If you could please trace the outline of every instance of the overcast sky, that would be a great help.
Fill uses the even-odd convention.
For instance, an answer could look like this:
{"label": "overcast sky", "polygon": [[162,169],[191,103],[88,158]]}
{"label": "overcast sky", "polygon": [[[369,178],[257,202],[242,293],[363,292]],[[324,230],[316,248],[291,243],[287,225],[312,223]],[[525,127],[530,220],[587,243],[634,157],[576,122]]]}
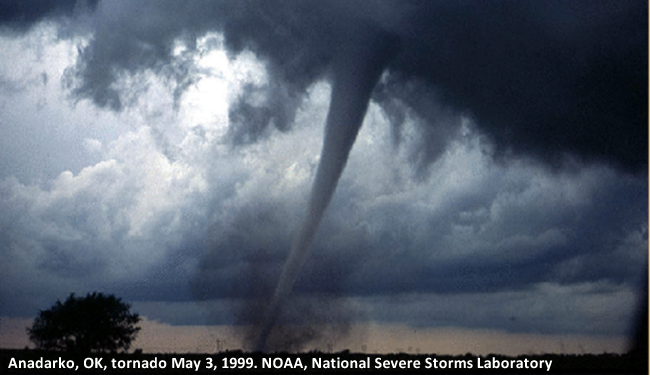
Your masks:
{"label": "overcast sky", "polygon": [[249,309],[273,289],[305,210],[320,154],[331,89],[331,69],[341,54],[355,53],[346,43],[358,24],[399,41],[399,50],[378,83],[346,167],[297,283],[286,321],[341,323],[340,327],[370,320],[422,327],[451,327],[505,330],[520,333],[625,336],[630,328],[648,255],[647,3],[643,1],[493,2],[425,1],[203,2],[164,1],[7,1],[0,9],[0,316],[30,317],[71,293],[104,292],[120,296],[151,321],[190,325],[247,323]]}

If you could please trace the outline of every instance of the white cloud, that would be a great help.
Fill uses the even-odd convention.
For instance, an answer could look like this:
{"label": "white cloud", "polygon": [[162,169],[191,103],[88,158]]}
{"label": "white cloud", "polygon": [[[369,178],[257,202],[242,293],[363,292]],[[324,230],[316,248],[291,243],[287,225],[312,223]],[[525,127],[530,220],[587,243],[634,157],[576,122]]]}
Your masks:
{"label": "white cloud", "polygon": [[86,138],[84,141],[84,145],[87,151],[91,153],[101,152],[103,146],[101,141],[91,138]]}

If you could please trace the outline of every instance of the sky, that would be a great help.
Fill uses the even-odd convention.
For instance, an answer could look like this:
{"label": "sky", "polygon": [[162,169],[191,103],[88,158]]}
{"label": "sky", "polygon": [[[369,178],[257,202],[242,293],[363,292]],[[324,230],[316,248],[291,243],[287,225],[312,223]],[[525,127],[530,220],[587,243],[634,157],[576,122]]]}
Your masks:
{"label": "sky", "polygon": [[319,164],[330,103],[342,97],[333,88],[344,72],[355,72],[343,94],[352,93],[374,55],[368,41],[387,48],[364,116],[338,184],[279,319],[278,348],[294,350],[328,343],[372,346],[380,333],[401,326],[400,337],[418,337],[414,345],[402,340],[397,346],[425,349],[454,329],[465,337],[525,337],[529,342],[552,340],[551,350],[583,350],[588,339],[567,349],[575,336],[619,344],[630,334],[648,261],[647,3],[643,1],[490,1],[275,1],[163,1],[6,1],[0,4],[0,313],[0,336],[15,337],[9,323],[21,323],[72,293],[105,292],[121,297],[153,327],[194,332],[197,327],[234,327],[233,340],[248,348],[254,334],[248,327],[258,322],[304,219]]}

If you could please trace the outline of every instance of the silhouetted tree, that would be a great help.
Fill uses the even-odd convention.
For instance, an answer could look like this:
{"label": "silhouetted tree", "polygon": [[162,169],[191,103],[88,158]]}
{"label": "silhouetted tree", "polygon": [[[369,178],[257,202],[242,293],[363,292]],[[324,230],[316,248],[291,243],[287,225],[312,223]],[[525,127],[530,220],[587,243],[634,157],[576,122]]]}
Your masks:
{"label": "silhouetted tree", "polygon": [[49,350],[63,350],[81,352],[114,352],[120,349],[128,350],[137,333],[141,329],[135,325],[141,320],[138,314],[129,312],[130,306],[114,296],[93,292],[82,298],[76,298],[73,292],[64,303],[57,301],[49,310],[40,310],[31,328],[27,328],[30,340],[36,344],[37,348]]}

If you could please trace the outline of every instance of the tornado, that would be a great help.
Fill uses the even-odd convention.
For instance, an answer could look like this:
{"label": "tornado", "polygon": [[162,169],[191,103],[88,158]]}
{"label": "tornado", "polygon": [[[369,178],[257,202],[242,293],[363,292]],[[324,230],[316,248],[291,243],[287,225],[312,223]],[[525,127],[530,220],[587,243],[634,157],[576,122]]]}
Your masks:
{"label": "tornado", "polygon": [[398,37],[372,27],[357,27],[348,34],[349,39],[343,43],[333,64],[333,80],[330,104],[325,126],[323,146],[317,171],[304,220],[293,240],[291,248],[273,296],[265,312],[260,332],[254,347],[255,351],[265,351],[267,340],[273,329],[283,304],[290,294],[301,269],[309,255],[310,246],[329,203],[332,197],[364,118],[372,92],[383,71],[399,49]]}

